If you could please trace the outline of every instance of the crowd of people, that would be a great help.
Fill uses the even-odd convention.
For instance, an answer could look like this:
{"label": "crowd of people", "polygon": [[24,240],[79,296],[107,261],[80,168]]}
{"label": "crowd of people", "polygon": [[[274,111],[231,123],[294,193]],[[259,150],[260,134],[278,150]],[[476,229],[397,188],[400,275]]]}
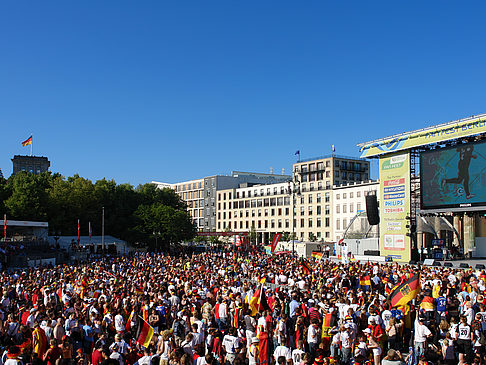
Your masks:
{"label": "crowd of people", "polygon": [[[270,256],[257,250],[216,250],[197,254],[137,253],[127,257],[97,259],[89,262],[70,265],[1,272],[2,290],[0,304],[0,345],[2,349],[0,365],[72,365],[192,365],[247,364],[252,365],[395,364],[486,364],[486,275],[484,271],[402,265],[395,263],[352,262],[345,264],[326,259],[309,259],[305,261],[288,254]],[[417,296],[397,307],[392,307],[390,298],[405,281],[420,273],[420,289]]]}

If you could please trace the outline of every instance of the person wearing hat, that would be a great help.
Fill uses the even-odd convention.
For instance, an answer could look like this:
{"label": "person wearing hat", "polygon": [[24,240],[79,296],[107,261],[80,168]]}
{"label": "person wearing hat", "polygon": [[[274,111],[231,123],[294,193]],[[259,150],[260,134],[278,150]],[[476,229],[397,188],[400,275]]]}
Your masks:
{"label": "person wearing hat", "polygon": [[255,365],[259,363],[259,350],[258,345],[259,341],[258,337],[255,337],[251,338],[251,343],[248,349],[248,353],[249,365]]}
{"label": "person wearing hat", "polygon": [[415,321],[414,344],[414,357],[415,355],[414,363],[417,364],[420,358],[424,355],[426,346],[426,339],[432,336],[430,329],[424,324],[425,318],[420,315],[420,311],[417,309],[417,318]]}

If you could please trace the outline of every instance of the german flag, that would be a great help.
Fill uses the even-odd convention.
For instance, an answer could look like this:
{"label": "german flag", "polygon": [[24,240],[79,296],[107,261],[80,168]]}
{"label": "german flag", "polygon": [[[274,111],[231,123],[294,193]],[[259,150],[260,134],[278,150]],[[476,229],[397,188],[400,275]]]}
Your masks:
{"label": "german flag", "polygon": [[430,296],[425,296],[422,301],[420,305],[420,308],[426,310],[434,310],[434,298]]}
{"label": "german flag", "polygon": [[134,310],[132,310],[130,315],[126,323],[125,327],[126,331],[130,331],[131,325],[131,323],[133,319],[135,313]]}
{"label": "german flag", "polygon": [[311,256],[317,259],[317,260],[321,260],[323,256],[323,253],[321,252],[312,252]]}
{"label": "german flag", "polygon": [[415,273],[411,278],[404,282],[394,289],[390,295],[390,300],[392,307],[402,306],[406,304],[416,297],[420,290],[420,275]]}
{"label": "german flag", "polygon": [[270,308],[267,302],[265,294],[263,289],[260,289],[256,290],[252,298],[248,301],[249,306],[252,310],[252,315],[254,315],[263,310],[269,310]]}
{"label": "german flag", "polygon": [[31,135],[29,138],[22,142],[21,142],[24,147],[28,145],[32,145],[33,139],[33,138]]}
{"label": "german flag", "polygon": [[311,270],[311,268],[307,262],[303,259],[302,258],[300,265],[303,269],[305,273],[306,274],[310,274]]}
{"label": "german flag", "polygon": [[139,318],[140,323],[139,325],[138,332],[136,337],[139,344],[147,348],[150,344],[153,336],[154,334],[154,329],[145,321],[140,317]]}
{"label": "german flag", "polygon": [[371,286],[371,280],[369,275],[364,275],[360,277],[360,285],[363,286]]}

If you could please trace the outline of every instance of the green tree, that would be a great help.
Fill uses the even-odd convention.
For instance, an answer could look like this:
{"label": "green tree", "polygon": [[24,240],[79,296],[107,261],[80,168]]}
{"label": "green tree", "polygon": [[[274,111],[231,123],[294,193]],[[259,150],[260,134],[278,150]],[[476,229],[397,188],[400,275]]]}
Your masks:
{"label": "green tree", "polygon": [[140,205],[135,213],[135,215],[139,221],[139,225],[136,227],[139,231],[152,239],[149,243],[152,248],[159,249],[167,249],[170,244],[178,243],[185,240],[190,240],[195,236],[196,228],[186,211],[177,210],[170,206],[165,205],[161,203],[154,203],[151,205]]}
{"label": "green tree", "polygon": [[47,212],[48,192],[50,180],[50,173],[47,172],[39,175],[35,175],[24,172],[20,172],[10,177],[8,183],[11,194],[5,201],[5,206],[8,215],[11,219],[44,221],[47,220]]}

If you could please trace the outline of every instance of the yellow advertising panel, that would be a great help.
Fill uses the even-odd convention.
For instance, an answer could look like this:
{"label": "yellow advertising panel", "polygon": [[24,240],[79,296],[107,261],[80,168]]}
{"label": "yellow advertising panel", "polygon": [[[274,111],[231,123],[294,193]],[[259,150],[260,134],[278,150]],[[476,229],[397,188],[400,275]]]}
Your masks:
{"label": "yellow advertising panel", "polygon": [[482,133],[486,133],[486,115],[484,114],[479,116],[473,117],[444,125],[440,125],[436,127],[428,128],[415,132],[406,133],[402,135],[376,142],[372,142],[362,145],[360,150],[362,158],[395,152],[429,144],[441,142],[462,137],[465,137]]}
{"label": "yellow advertising panel", "polygon": [[410,238],[407,234],[408,230],[406,226],[408,222],[406,218],[410,211],[410,160],[409,153],[405,153],[399,154],[395,153],[384,156],[380,158],[380,256],[386,256],[391,257],[394,261],[409,262],[411,255]]}

